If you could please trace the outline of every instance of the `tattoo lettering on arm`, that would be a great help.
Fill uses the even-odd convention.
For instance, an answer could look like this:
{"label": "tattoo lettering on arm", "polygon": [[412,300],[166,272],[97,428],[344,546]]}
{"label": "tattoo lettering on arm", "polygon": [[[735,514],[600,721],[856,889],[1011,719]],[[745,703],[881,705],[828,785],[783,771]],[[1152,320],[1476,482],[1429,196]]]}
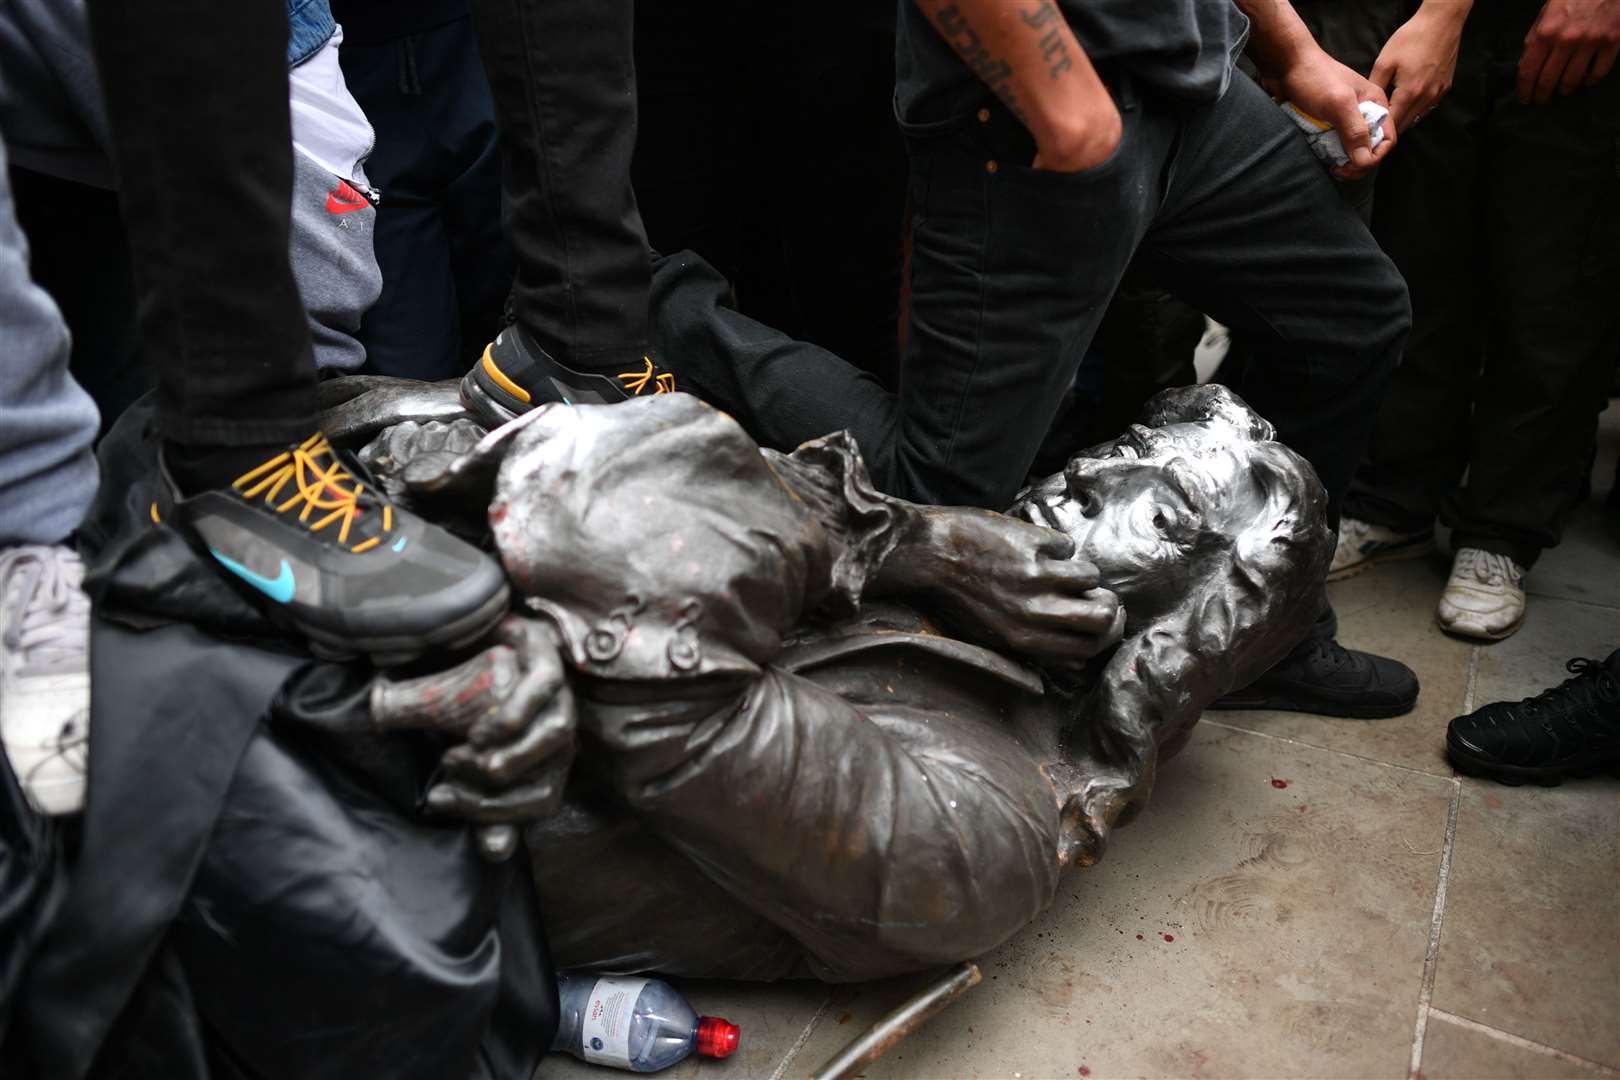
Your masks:
{"label": "tattoo lettering on arm", "polygon": [[1019,12],[1020,20],[1033,31],[1040,35],[1039,41],[1043,56],[1049,66],[1049,77],[1055,79],[1073,67],[1066,45],[1058,29],[1065,24],[1061,13],[1053,0],[1044,0],[1035,9]]}
{"label": "tattoo lettering on arm", "polygon": [[936,18],[938,27],[974,74],[990,88],[1020,121],[1027,124],[1028,119],[1011,85],[1014,69],[1009,63],[992,55],[956,4],[952,3],[938,10]]}

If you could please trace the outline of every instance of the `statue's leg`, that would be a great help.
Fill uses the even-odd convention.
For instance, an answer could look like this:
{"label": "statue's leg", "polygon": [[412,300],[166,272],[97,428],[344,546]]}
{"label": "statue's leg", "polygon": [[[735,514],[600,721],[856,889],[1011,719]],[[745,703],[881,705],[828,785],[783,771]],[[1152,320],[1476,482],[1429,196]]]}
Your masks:
{"label": "statue's leg", "polygon": [[533,825],[524,837],[553,961],[558,968],[653,972],[688,977],[769,980],[806,976],[805,951],[792,936],[707,876],[692,859],[674,848],[644,820],[598,790],[595,797],[574,789],[560,814]]}

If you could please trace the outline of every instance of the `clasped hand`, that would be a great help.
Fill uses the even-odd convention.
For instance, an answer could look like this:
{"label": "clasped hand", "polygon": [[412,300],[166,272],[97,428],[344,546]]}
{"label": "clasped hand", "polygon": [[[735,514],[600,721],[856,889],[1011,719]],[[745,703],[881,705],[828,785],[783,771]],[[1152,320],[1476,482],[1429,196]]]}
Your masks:
{"label": "clasped hand", "polygon": [[1061,532],[989,512],[958,509],[923,510],[928,539],[924,551],[910,557],[913,588],[922,590],[955,630],[980,643],[1029,658],[1057,670],[1076,672],[1090,659],[1120,640],[1126,613],[1117,596],[1101,586],[1096,566],[1076,558],[1074,540]]}
{"label": "clasped hand", "polygon": [[459,665],[426,676],[398,681],[377,678],[371,690],[371,719],[380,731],[428,730],[456,740],[441,756],[438,780],[427,790],[424,802],[427,813],[477,823],[480,853],[491,862],[507,859],[517,846],[517,826],[554,814],[559,807],[575,749],[576,714],[559,652],[560,639],[548,622],[509,615],[496,630],[493,645]]}

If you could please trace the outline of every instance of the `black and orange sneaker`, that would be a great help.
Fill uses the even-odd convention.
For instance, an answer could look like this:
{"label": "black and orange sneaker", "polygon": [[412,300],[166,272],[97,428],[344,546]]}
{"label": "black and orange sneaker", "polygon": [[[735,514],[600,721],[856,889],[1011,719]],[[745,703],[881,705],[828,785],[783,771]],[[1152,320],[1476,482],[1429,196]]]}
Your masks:
{"label": "black and orange sneaker", "polygon": [[369,655],[379,664],[399,663],[436,648],[454,648],[475,643],[508,611],[509,589],[503,570],[493,558],[414,514],[394,506],[358,464],[317,433],[249,469],[227,486],[182,497],[164,469],[173,502],[164,513],[153,505],[153,519],[170,515],[193,533],[214,560],[264,606],[272,619],[302,635],[319,654],[329,656]]}
{"label": "black and orange sneaker", "polygon": [[623,372],[605,374],[573,370],[557,361],[516,324],[508,325],[486,349],[482,358],[462,380],[460,393],[463,404],[489,426],[497,427],[549,401],[567,404],[614,404],[640,395],[676,392],[675,377],[647,357]]}

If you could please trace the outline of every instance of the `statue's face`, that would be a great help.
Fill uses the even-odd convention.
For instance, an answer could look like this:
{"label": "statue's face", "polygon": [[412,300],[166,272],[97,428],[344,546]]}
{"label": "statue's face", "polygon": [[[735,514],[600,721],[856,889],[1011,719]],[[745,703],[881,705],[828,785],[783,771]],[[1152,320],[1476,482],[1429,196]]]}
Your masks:
{"label": "statue's face", "polygon": [[1187,556],[1199,536],[1226,523],[1211,518],[1228,509],[1223,494],[1244,490],[1247,466],[1233,446],[1229,428],[1196,421],[1155,428],[1134,425],[1116,440],[1079,453],[1062,472],[1024,490],[1008,513],[1064,532],[1076,541],[1076,557],[1096,564],[1103,584],[1129,600],[1170,599],[1183,593],[1193,569]]}

